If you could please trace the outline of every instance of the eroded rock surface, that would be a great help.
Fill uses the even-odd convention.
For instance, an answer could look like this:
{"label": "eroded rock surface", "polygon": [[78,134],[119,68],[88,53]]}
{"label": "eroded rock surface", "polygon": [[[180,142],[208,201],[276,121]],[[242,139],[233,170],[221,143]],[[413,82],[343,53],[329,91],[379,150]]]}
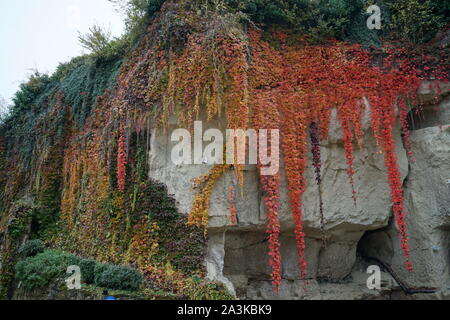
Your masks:
{"label": "eroded rock surface", "polygon": [[[337,119],[332,120],[329,140],[322,143],[322,184],[320,190],[314,182],[314,174],[311,165],[306,173],[309,184],[303,198],[307,244],[308,278],[307,283],[299,279],[298,263],[293,232],[294,225],[289,205],[285,175],[282,167],[281,209],[279,213],[282,229],[283,281],[279,295],[274,295],[270,282],[270,269],[267,263],[267,247],[265,229],[266,217],[257,170],[253,165],[245,168],[244,199],[237,193],[236,205],[238,226],[230,226],[228,189],[234,175],[230,172],[224,175],[215,186],[210,205],[209,240],[209,253],[206,261],[210,279],[222,281],[241,299],[399,299],[406,298],[389,273],[383,273],[383,289],[374,291],[367,289],[367,256],[372,256],[391,266],[395,273],[411,288],[424,288],[438,291],[434,296],[440,298],[449,297],[450,275],[450,103],[449,97],[439,100],[430,100],[430,88],[425,84],[421,91],[421,97],[428,102],[423,112],[423,118],[411,135],[416,161],[409,163],[401,139],[400,128],[396,129],[396,151],[404,184],[406,205],[408,212],[408,229],[411,236],[411,255],[415,270],[412,274],[404,269],[404,258],[399,247],[398,233],[392,222],[391,201],[383,155],[379,151],[369,128],[370,106],[366,103],[364,148],[355,151],[355,188],[357,192],[356,207],[352,197],[351,187],[348,181],[345,153]],[[170,157],[173,144],[167,134],[154,131],[150,155],[150,177],[166,184],[169,190],[175,197],[182,212],[189,212],[195,193],[192,189],[192,180],[208,172],[212,166],[204,165],[174,165]],[[321,231],[319,212],[319,191],[324,201],[325,225],[325,235]],[[208,123],[209,127],[224,129],[224,123]],[[448,87],[442,86],[442,97],[448,93]],[[412,295],[407,298],[423,298],[423,295]],[[168,132],[177,127],[174,123]]]}

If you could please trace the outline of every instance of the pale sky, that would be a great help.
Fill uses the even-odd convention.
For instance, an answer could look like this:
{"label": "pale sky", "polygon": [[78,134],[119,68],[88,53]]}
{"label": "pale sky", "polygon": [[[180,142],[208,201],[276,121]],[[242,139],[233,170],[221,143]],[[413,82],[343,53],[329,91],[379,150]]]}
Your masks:
{"label": "pale sky", "polygon": [[42,73],[52,73],[59,63],[68,61],[72,58],[83,53],[84,49],[78,43],[78,31],[86,33],[91,26],[96,24],[110,30],[113,36],[120,36],[123,32],[123,18],[107,0],[0,0],[0,96],[8,100],[12,98],[20,83],[24,82],[35,69]]}

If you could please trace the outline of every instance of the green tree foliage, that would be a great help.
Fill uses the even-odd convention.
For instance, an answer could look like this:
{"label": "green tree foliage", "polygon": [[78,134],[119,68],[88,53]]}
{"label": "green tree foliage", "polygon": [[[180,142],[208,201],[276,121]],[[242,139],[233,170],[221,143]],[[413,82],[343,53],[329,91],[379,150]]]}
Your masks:
{"label": "green tree foliage", "polygon": [[433,8],[433,12],[437,15],[441,17],[443,21],[443,23],[448,24],[450,21],[450,1],[446,0],[434,0],[430,2]]}
{"label": "green tree foliage", "polygon": [[96,57],[109,59],[123,56],[136,42],[145,31],[146,27],[150,20],[166,0],[108,0],[125,16],[125,34],[119,38],[113,38],[109,32],[96,25],[92,26],[87,34],[79,34],[79,41],[82,46],[90,51],[91,54]]}
{"label": "green tree foliage", "polygon": [[127,1],[119,0],[108,0],[114,4],[119,11],[124,15],[125,19],[126,32],[122,39],[128,46],[132,46],[146,30],[146,26],[157,11],[158,12],[165,0],[125,0]]}
{"label": "green tree foliage", "polygon": [[9,107],[7,101],[2,97],[0,97],[0,124],[7,115],[9,110]]}
{"label": "green tree foliage", "polygon": [[36,71],[32,74],[31,74],[27,82],[21,84],[18,90],[13,98],[13,106],[11,110],[11,116],[15,116],[20,113],[26,112],[31,110],[36,99],[40,95],[48,89],[48,87],[51,83],[50,77],[46,74],[38,73],[40,72]]}
{"label": "green tree foliage", "polygon": [[[308,35],[313,41],[331,37],[358,42],[369,45],[380,45],[380,37],[387,37],[389,32],[392,38],[418,43],[430,40],[442,26],[449,22],[450,10],[450,2],[445,0],[314,0],[199,0],[194,3],[202,6],[209,5],[224,8],[231,11],[245,13],[254,23],[263,23],[267,25],[283,25],[297,32]],[[160,8],[165,0],[110,0],[125,14],[128,33],[136,35],[149,21]],[[384,26],[383,31],[369,30],[366,25],[367,16],[366,9],[370,4],[376,4],[381,7]]]}
{"label": "green tree foliage", "polygon": [[325,37],[336,37],[341,38],[345,36],[345,31],[352,21],[356,14],[360,14],[363,7],[363,2],[359,0],[259,0],[249,0],[245,1],[233,0],[226,0],[227,4],[232,8],[236,8],[249,16],[255,22],[259,23],[284,25],[294,29],[299,32],[305,33],[312,37],[317,39]]}
{"label": "green tree foliage", "polygon": [[90,28],[88,33],[84,34],[79,34],[78,38],[81,46],[90,51],[92,55],[99,58],[110,59],[116,58],[122,56],[126,52],[126,48],[127,44],[125,38],[113,38],[109,30],[105,30],[98,26],[96,24]]}
{"label": "green tree foliage", "polygon": [[392,38],[397,39],[406,40],[412,43],[422,43],[431,40],[438,31],[443,27],[446,22],[448,23],[449,11],[450,6],[448,1],[412,0],[405,0],[399,1],[389,0],[387,2],[391,15],[391,22],[389,26]]}
{"label": "green tree foliage", "polygon": [[108,0],[111,2],[125,15],[126,19],[125,21],[127,30],[131,30],[132,29],[141,22],[141,20],[146,18],[151,17],[158,11],[165,0],[129,0],[125,1],[121,0]]}
{"label": "green tree foliage", "polygon": [[95,25],[90,28],[88,33],[84,34],[79,33],[78,39],[81,45],[95,54],[99,54],[104,51],[109,47],[110,42],[112,39],[110,31],[104,31],[100,26]]}

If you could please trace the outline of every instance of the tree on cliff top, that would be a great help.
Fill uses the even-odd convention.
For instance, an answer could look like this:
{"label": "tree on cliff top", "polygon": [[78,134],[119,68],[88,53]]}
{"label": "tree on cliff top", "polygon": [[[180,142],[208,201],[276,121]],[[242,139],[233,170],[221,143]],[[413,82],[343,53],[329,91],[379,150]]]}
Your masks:
{"label": "tree on cliff top", "polygon": [[4,98],[0,96],[0,122],[5,118],[8,112],[9,108],[8,104],[5,98]]}
{"label": "tree on cliff top", "polygon": [[89,28],[89,32],[85,34],[79,34],[78,38],[81,45],[85,48],[89,50],[94,53],[98,53],[103,51],[107,49],[109,45],[111,40],[112,40],[110,31],[104,30],[100,27],[96,25]]}

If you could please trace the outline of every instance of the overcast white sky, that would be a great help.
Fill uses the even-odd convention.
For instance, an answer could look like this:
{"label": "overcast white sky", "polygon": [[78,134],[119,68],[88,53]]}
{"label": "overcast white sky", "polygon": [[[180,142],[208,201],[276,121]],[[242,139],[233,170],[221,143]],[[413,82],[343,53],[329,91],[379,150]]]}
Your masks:
{"label": "overcast white sky", "polygon": [[71,58],[83,54],[83,49],[78,42],[78,30],[85,34],[92,25],[97,24],[111,31],[114,36],[122,35],[124,26],[122,17],[107,0],[0,0],[0,96],[8,100],[12,98],[20,83],[25,81],[28,75],[36,69],[43,73],[52,73],[60,62],[68,62]]}

